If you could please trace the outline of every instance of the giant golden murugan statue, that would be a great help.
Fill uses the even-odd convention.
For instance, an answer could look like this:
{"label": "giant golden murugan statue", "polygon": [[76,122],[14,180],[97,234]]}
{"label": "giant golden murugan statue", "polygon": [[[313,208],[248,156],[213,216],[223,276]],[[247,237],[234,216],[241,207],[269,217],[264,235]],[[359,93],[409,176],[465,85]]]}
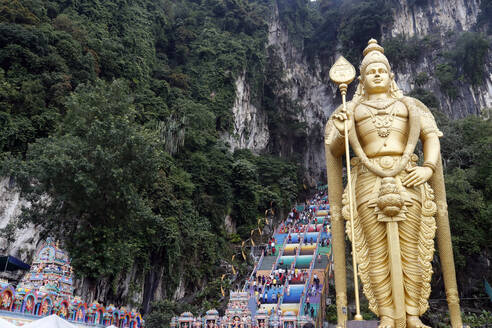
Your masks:
{"label": "giant golden murugan statue", "polygon": [[[344,217],[347,221],[346,231],[353,243],[353,249],[364,294],[369,302],[369,308],[380,317],[380,327],[426,327],[419,318],[428,308],[432,270],[431,263],[434,251],[434,237],[437,227],[438,243],[452,325],[461,328],[461,322],[441,161],[439,136],[442,136],[429,109],[417,99],[403,96],[397,86],[383,48],[372,38],[363,53],[364,57],[360,66],[359,84],[353,99],[344,106],[337,108],[328,121],[325,132],[325,142],[329,195],[331,208],[338,324],[344,327],[347,317]],[[350,186],[343,190],[341,158],[349,143],[355,155],[351,160]],[[418,140],[422,141],[423,164],[419,164],[418,156],[414,153]],[[345,130],[349,136],[344,146]],[[340,67],[348,66],[353,67],[346,61]]]}

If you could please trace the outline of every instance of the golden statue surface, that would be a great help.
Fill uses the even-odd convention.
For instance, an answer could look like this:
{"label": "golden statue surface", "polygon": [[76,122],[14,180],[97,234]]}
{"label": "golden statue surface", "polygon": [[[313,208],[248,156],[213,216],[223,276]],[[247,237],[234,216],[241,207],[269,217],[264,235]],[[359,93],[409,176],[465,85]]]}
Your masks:
{"label": "golden statue surface", "polygon": [[[417,99],[403,96],[396,83],[384,49],[372,38],[363,53],[364,57],[360,66],[359,84],[353,99],[345,104],[346,85],[352,81],[349,64],[343,57],[339,59],[330,73],[330,77],[339,84],[343,97],[343,105],[336,109],[328,121],[325,131],[325,146],[330,204],[331,208],[338,324],[344,327],[347,317],[346,275],[345,260],[345,230],[352,242],[356,267],[370,310],[380,317],[380,327],[426,327],[419,318],[428,308],[434,249],[434,237],[436,233],[451,319],[452,327],[462,327],[461,321],[442,168],[439,137],[442,136],[429,109]],[[342,182],[342,155],[347,153],[349,143],[355,156],[350,160],[348,186],[344,190]],[[422,143],[423,159],[419,159],[414,152],[419,139]],[[357,311],[356,319],[360,318],[357,291],[356,295]]]}

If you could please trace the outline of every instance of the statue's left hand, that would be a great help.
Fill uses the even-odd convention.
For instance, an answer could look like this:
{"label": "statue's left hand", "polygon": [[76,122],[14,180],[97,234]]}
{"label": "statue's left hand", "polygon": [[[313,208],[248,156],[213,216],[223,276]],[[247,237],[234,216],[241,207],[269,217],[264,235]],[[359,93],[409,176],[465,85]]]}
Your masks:
{"label": "statue's left hand", "polygon": [[403,179],[402,183],[407,187],[419,186],[423,183],[427,182],[429,180],[433,173],[432,169],[428,167],[423,167],[417,166],[406,170],[410,173]]}

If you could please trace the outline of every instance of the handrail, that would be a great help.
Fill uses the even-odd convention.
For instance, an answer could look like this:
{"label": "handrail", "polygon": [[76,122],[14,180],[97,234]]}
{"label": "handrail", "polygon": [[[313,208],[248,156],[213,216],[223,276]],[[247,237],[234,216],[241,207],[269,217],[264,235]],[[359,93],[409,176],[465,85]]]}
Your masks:
{"label": "handrail", "polygon": [[305,315],[303,305],[305,302],[307,290],[309,286],[312,272],[312,270],[314,267],[315,257],[313,257],[313,260],[312,260],[310,265],[308,277],[306,280],[301,298],[300,304],[299,305],[299,309],[298,313],[302,314],[300,315]]}
{"label": "handrail", "polygon": [[325,314],[323,310],[321,309],[325,309],[326,305],[326,299],[330,292],[329,289],[329,283],[330,275],[332,271],[332,265],[333,265],[331,257],[332,253],[331,252],[331,242],[330,244],[329,253],[327,254],[328,260],[328,264],[324,271],[324,275],[323,286],[320,298],[320,305],[319,310],[316,316],[317,327],[321,326],[325,318],[324,319]]}
{"label": "handrail", "polygon": [[249,277],[245,282],[244,286],[243,287],[243,292],[246,291],[246,287],[248,284],[252,279],[254,275],[254,273],[258,271],[258,270],[261,266],[262,262],[264,258],[265,251],[263,249],[262,254],[259,260],[255,266]]}
{"label": "handrail", "polygon": [[308,277],[305,284],[299,307],[300,307],[298,313],[302,314],[300,315],[305,315],[304,310],[303,303],[304,305],[307,294],[307,290],[311,281],[312,275],[313,270],[315,265],[316,259],[319,249],[319,241],[321,234],[322,230],[320,230],[317,237],[316,246],[313,254],[313,258],[310,265]]}
{"label": "handrail", "polygon": [[300,254],[301,249],[303,244],[304,244],[304,241],[306,233],[306,228],[302,236],[300,237],[299,242],[299,246],[297,250],[295,255],[294,260],[291,266],[291,269],[295,268],[295,265],[297,261],[297,259]]}
{"label": "handrail", "polygon": [[[299,246],[296,251],[296,254],[294,254],[294,260],[291,265],[290,271],[295,268],[295,266],[297,259],[300,254],[301,249],[308,229],[306,224],[305,227],[304,231],[299,240]],[[276,311],[278,312],[278,308],[283,302],[284,294],[287,289],[289,285],[288,279],[286,279],[286,281],[283,287],[281,296],[277,305]],[[290,235],[290,231],[289,229],[289,233]]]}
{"label": "handrail", "polygon": [[[277,265],[279,260],[283,253],[284,247],[285,249],[286,242],[290,233],[290,230],[287,235],[284,239],[282,246],[281,250],[280,248],[279,250],[277,258],[272,267],[271,271],[271,275],[273,275],[274,270]],[[265,290],[265,286],[263,286],[261,290],[260,294],[263,294]],[[277,301],[278,303],[278,300]]]}
{"label": "handrail", "polygon": [[[326,305],[326,300],[327,294],[328,296],[330,292],[329,287],[329,278],[331,273],[333,269],[333,263],[331,259],[332,251],[331,246],[331,242],[330,244],[330,248],[328,258],[328,265],[324,272],[325,278],[324,278],[322,294],[321,293],[322,307],[320,304],[320,309],[325,309]],[[324,315],[325,315],[324,311],[319,311],[317,315],[318,324],[321,324],[324,320]]]}
{"label": "handrail", "polygon": [[277,266],[280,259],[283,254],[288,238],[290,234],[290,229],[283,241],[282,247],[279,251],[277,258],[272,267],[271,273],[272,275],[276,267]]}
{"label": "handrail", "polygon": [[281,303],[281,300],[283,300],[283,296],[284,292],[283,286],[279,288],[281,288],[280,296],[277,299],[277,303],[275,307],[275,314],[278,314],[278,310]]}

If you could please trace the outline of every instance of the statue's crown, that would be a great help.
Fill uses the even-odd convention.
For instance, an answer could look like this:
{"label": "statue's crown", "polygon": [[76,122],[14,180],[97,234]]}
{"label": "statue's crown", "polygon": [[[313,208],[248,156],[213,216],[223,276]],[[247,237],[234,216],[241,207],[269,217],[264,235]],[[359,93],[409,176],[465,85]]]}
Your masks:
{"label": "statue's crown", "polygon": [[388,72],[391,71],[391,68],[387,58],[384,54],[384,48],[378,44],[376,40],[372,38],[368,41],[368,45],[363,51],[364,58],[363,59],[360,66],[360,73],[363,77],[366,68],[369,64],[374,63],[382,63],[386,65],[388,69]]}
{"label": "statue's crown", "polygon": [[363,51],[363,55],[366,56],[369,52],[373,51],[377,51],[383,54],[384,54],[384,48],[380,46],[374,38],[372,38],[368,41],[368,45]]}

